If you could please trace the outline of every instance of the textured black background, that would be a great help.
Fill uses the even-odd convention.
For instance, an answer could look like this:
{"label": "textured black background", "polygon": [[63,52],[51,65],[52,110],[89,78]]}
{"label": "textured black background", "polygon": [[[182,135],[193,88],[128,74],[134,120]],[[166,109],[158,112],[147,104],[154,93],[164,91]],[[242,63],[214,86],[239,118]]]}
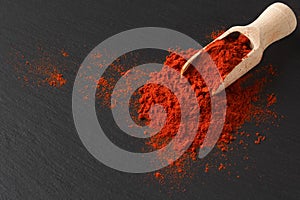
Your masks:
{"label": "textured black background", "polygon": [[[108,37],[128,29],[147,26],[165,27],[185,33],[205,45],[210,41],[205,37],[214,30],[252,22],[272,1],[265,1],[250,0],[246,1],[234,0],[226,1],[222,0],[214,1],[207,0],[177,1],[166,0],[162,1],[132,1],[126,0],[118,1],[104,0],[92,1],[88,0],[82,1],[34,1],[0,0],[0,114],[0,199],[169,199],[300,199],[299,148],[299,112],[300,50],[299,45],[300,37],[299,28],[289,37],[273,45],[266,50],[262,63],[258,67],[268,63],[278,66],[279,75],[271,84],[269,90],[275,91],[278,96],[277,110],[287,117],[280,122],[280,128],[271,128],[268,140],[261,145],[249,147],[248,152],[254,166],[251,170],[243,170],[243,164],[233,169],[240,173],[241,178],[230,177],[225,173],[212,173],[204,174],[201,169],[191,183],[182,185],[187,188],[185,192],[174,190],[168,185],[163,185],[146,178],[150,175],[125,174],[106,167],[91,156],[81,143],[73,123],[71,104],[72,85],[80,63],[93,48]],[[57,55],[63,47],[71,55],[67,58],[53,58],[54,65],[63,63],[69,72],[65,75],[69,82],[61,90],[48,87],[25,87],[17,78],[13,63],[18,61],[13,59],[9,52],[20,51],[30,60],[39,59],[36,48],[39,44],[51,55]],[[300,4],[298,0],[286,1],[295,11],[298,17],[300,14]],[[234,162],[239,162],[240,157],[234,155],[230,158]]]}

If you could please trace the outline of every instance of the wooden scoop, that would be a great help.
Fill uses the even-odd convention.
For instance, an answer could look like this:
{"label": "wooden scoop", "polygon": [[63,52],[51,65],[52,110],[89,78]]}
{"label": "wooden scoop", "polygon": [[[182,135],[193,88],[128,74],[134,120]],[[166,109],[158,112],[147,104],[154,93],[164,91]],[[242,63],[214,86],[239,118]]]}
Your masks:
{"label": "wooden scoop", "polygon": [[[212,42],[222,39],[227,36],[231,33],[235,32],[239,32],[243,34],[248,37],[251,42],[252,49],[249,53],[225,78],[222,85],[212,93],[216,94],[223,90],[245,74],[260,62],[264,51],[268,46],[274,42],[279,40],[289,35],[295,30],[297,23],[296,17],[292,10],[286,5],[282,3],[274,3],[267,8],[255,21],[250,24],[246,26],[236,26],[231,28],[225,32],[220,36]],[[185,72],[194,59],[204,50],[202,49],[194,55],[186,62],[181,71],[181,75]]]}

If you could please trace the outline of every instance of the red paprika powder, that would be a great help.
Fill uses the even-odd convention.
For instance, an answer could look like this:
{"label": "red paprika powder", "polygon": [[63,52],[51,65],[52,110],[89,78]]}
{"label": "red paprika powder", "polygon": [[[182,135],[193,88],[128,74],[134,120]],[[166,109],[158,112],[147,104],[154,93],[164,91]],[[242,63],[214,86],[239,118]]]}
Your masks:
{"label": "red paprika powder", "polygon": [[[263,86],[267,83],[267,78],[260,78],[247,85],[246,82],[254,75],[250,73],[243,77],[226,89],[227,99],[227,107],[226,118],[223,130],[217,143],[217,147],[223,152],[230,150],[230,143],[240,135],[248,137],[250,134],[238,131],[244,123],[253,120],[257,124],[266,121],[266,115],[276,118],[278,115],[269,109],[277,100],[275,94],[268,95],[265,99],[265,107],[258,104],[261,99],[261,93]],[[168,113],[166,121],[160,132],[147,141],[147,145],[154,150],[162,148],[169,143],[176,134],[180,123],[180,106],[174,94],[166,88],[162,86],[154,84],[147,84],[139,89],[141,97],[138,102],[138,119],[148,122],[151,120],[149,116],[149,111],[153,104],[161,104]],[[200,74],[191,66],[184,75],[187,78],[196,94],[201,113],[198,130],[197,134],[192,144],[184,155],[165,169],[154,173],[154,177],[160,180],[164,179],[164,176],[169,175],[180,178],[185,175],[190,164],[189,161],[197,159],[197,151],[203,142],[210,122],[211,112],[210,98],[207,87]],[[208,45],[205,49],[217,67],[223,80],[229,72],[244,59],[251,50],[250,40],[245,36],[239,33],[235,33],[223,39],[216,41]],[[38,62],[23,61],[17,70],[22,72],[23,77],[27,82],[32,79],[40,84],[46,83],[52,86],[59,87],[65,84],[66,82],[62,75],[61,70],[57,70],[47,57],[46,61]],[[104,98],[102,102],[104,106],[110,105],[110,94],[117,80],[113,78],[105,78],[103,77],[98,80],[93,80],[98,82],[98,90],[96,94],[96,98]],[[163,69],[169,67],[174,69],[180,71],[186,60],[175,53],[172,53],[166,57]],[[220,162],[214,165],[217,171],[224,171],[229,169],[225,162]],[[256,134],[255,144],[259,144],[267,138],[264,135]],[[203,171],[208,172],[213,167],[211,163],[203,163]],[[120,74],[124,74],[122,67],[117,65],[112,67]],[[182,52],[191,57],[197,50],[191,50]],[[166,74],[162,73],[161,79],[167,80],[171,79]],[[212,35],[214,39],[219,36],[222,32],[216,32]],[[70,55],[64,51],[61,51],[61,55],[66,58]],[[245,140],[238,140],[240,145],[246,145]],[[163,118],[163,114],[156,113],[156,118]],[[273,77],[274,73],[271,66],[268,70]],[[95,60],[100,59],[102,55],[95,55]],[[160,159],[166,159],[162,154]],[[246,155],[245,159],[249,159]],[[24,55],[21,59],[24,60]],[[26,70],[24,75],[24,68]],[[180,91],[180,85],[178,87]]]}
{"label": "red paprika powder", "polygon": [[[262,109],[255,104],[259,98],[259,94],[266,81],[265,79],[261,79],[254,84],[246,87],[242,86],[244,82],[250,75],[244,77],[232,85],[227,90],[227,107],[226,118],[222,133],[217,143],[218,148],[223,152],[228,151],[229,144],[236,139],[236,131],[246,122],[251,120],[253,116],[258,113],[262,114]],[[180,106],[176,98],[168,88],[153,84],[148,84],[139,89],[141,96],[139,100],[140,105],[139,114],[139,119],[142,120],[150,121],[149,112],[152,105],[157,104],[161,104],[168,114],[165,124],[159,133],[151,138],[147,144],[154,149],[160,149],[167,145],[176,134],[180,123]],[[246,57],[251,50],[251,44],[248,38],[242,34],[235,32],[220,40],[217,40],[208,45],[205,49],[217,67],[222,78],[224,79],[228,73]],[[198,131],[194,141],[185,154],[185,155],[170,165],[175,167],[175,173],[184,173],[184,168],[186,159],[190,158],[194,161],[197,157],[197,151],[202,144],[210,123],[211,111],[210,98],[207,87],[200,74],[191,66],[184,75],[189,81],[196,94],[201,112]],[[166,57],[165,67],[171,67],[179,72],[186,61],[186,60],[174,53]],[[162,73],[161,80],[169,80],[168,74]],[[216,169],[220,170],[226,169],[225,165],[221,163]],[[155,113],[156,118],[164,119],[164,115],[160,116],[160,113]],[[191,51],[184,52],[191,56],[196,52],[191,50]],[[254,142],[257,144],[266,138],[260,137],[258,142]],[[161,179],[164,175],[161,172],[159,176],[154,177]],[[205,172],[209,172],[208,165],[205,165]],[[271,104],[275,98],[269,97]],[[163,154],[160,159],[165,159]],[[193,98],[191,95],[186,98]],[[239,142],[242,144],[245,142]]]}
{"label": "red paprika powder", "polygon": [[[169,114],[164,127],[159,134],[151,138],[149,143],[154,149],[161,148],[167,144],[172,137],[176,134],[180,120],[180,106],[175,97],[172,97],[173,94],[166,88],[158,85],[148,84],[143,87],[139,90],[142,96],[139,101],[141,103],[141,107],[139,111],[139,119],[151,120],[149,118],[148,112],[152,104],[162,104]],[[223,78],[251,51],[250,42],[246,36],[238,33],[233,33],[221,40],[217,40],[206,47],[205,50],[210,56],[216,65],[222,77]],[[207,87],[200,74],[195,69],[190,68],[185,75],[189,81],[196,94],[202,116],[200,117],[198,134],[192,146],[189,150],[193,159],[196,159],[196,151],[202,143],[210,123],[210,98]],[[179,57],[176,53],[173,53],[167,57],[165,63],[165,67],[170,67],[179,71],[185,62],[183,58]],[[223,143],[227,143],[234,138],[231,136],[226,136],[223,134],[220,140]],[[168,74],[161,73],[160,79],[164,80],[169,80]],[[159,113],[157,113],[155,118],[160,118]],[[222,151],[226,150],[225,146],[221,147]],[[186,92],[182,88],[182,93]],[[233,128],[225,127],[229,130]],[[200,66],[206,68],[210,68],[205,66]],[[194,53],[192,50],[190,53]],[[187,98],[193,98],[192,96]]]}

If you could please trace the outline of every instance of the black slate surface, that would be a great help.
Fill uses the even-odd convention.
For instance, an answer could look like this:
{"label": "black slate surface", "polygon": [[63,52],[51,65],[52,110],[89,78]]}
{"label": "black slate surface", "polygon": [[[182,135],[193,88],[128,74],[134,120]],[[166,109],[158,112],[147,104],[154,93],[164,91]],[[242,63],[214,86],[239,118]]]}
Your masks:
{"label": "black slate surface", "polygon": [[[249,147],[248,152],[253,167],[249,170],[243,170],[245,164],[237,155],[232,155],[231,160],[241,164],[232,169],[239,172],[241,177],[237,179],[224,173],[212,173],[204,174],[201,169],[190,183],[182,183],[186,191],[171,189],[170,185],[162,185],[148,178],[148,174],[128,174],[116,171],[105,166],[93,158],[82,145],[73,123],[71,103],[72,86],[80,64],[88,53],[99,43],[108,37],[128,29],[149,26],[165,27],[179,31],[188,35],[204,45],[210,41],[205,37],[214,30],[249,23],[273,1],[239,1],[235,0],[225,1],[169,1],[112,1],[108,0],[90,1],[34,1],[0,0],[0,113],[0,199],[300,199],[299,149],[299,113],[300,49],[298,44],[300,39],[299,27],[292,35],[268,48],[259,67],[269,63],[278,66],[279,75],[269,86],[268,90],[273,91],[278,95],[277,111],[287,117],[280,121],[280,126],[269,131],[268,140],[262,145]],[[23,73],[15,71],[15,65],[23,61],[13,54],[18,51],[29,60],[37,60],[44,56],[37,51],[38,46],[42,47],[44,52],[48,52],[54,65],[64,66],[67,70],[64,74],[68,81],[62,89],[47,87],[26,86],[17,78]],[[300,3],[296,0],[285,1],[293,8],[298,17],[300,14]],[[66,58],[60,56],[60,49],[64,49],[71,55]]]}

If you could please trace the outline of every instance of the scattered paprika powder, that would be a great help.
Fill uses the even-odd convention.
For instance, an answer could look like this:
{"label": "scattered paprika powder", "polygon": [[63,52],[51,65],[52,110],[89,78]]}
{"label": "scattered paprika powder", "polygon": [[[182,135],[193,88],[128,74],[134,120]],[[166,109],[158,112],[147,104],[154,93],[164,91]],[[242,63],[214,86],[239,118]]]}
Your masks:
{"label": "scattered paprika powder", "polygon": [[[254,120],[256,124],[264,122],[267,117],[277,117],[276,113],[269,109],[270,106],[276,103],[276,94],[271,94],[266,98],[266,106],[259,105],[260,101],[265,99],[261,99],[261,94],[263,87],[267,82],[266,78],[250,81],[251,85],[247,84],[253,76],[253,72],[243,77],[226,89],[227,99],[227,107],[226,118],[223,130],[217,143],[217,147],[221,150],[222,154],[232,149],[230,145],[237,137],[242,136],[250,137],[250,134],[239,130],[245,123]],[[138,108],[138,116],[137,120],[146,121],[150,121],[149,110],[153,104],[161,104],[166,110],[168,114],[165,125],[158,134],[152,137],[147,141],[147,145],[155,150],[164,147],[176,134],[180,121],[180,106],[173,93],[166,88],[155,84],[146,84],[138,90],[141,96],[137,104]],[[205,136],[210,122],[210,98],[207,87],[200,74],[191,66],[184,76],[188,79],[197,97],[201,112],[201,116],[199,122],[198,132],[193,143],[184,155],[164,169],[154,173],[154,177],[162,182],[163,178],[168,175],[181,178],[185,176],[190,165],[190,160],[196,160],[197,156],[197,151],[203,142]],[[205,50],[211,57],[218,69],[223,79],[251,51],[251,47],[249,39],[240,33],[235,33],[221,40],[216,41],[207,46]],[[22,73],[24,81],[30,81],[33,77],[27,78],[30,74],[35,76],[35,80],[40,84],[46,83],[52,86],[59,87],[67,83],[62,74],[48,60],[40,65],[29,61],[24,61],[25,67],[27,74]],[[113,78],[101,78],[97,82],[99,87],[95,97],[104,99],[105,106],[110,105],[110,93],[114,87],[113,83],[117,81]],[[174,53],[172,53],[166,57],[162,74],[161,78],[166,80],[170,79],[163,71],[166,67],[173,68],[179,72],[186,60]],[[215,169],[223,171],[229,169],[224,162],[215,165]],[[203,163],[204,172],[209,172],[214,166],[211,164]],[[275,73],[272,66],[260,69],[267,72],[273,76]],[[258,144],[267,138],[259,134],[254,142]],[[113,66],[116,72],[123,74],[122,66]],[[196,50],[190,50],[182,53],[192,56]],[[61,55],[66,58],[70,55],[64,51],[61,51]],[[220,35],[223,31],[213,34],[213,40]],[[240,145],[247,145],[245,140],[239,140]],[[96,54],[95,60],[100,59],[101,55]],[[159,112],[156,117],[161,118]],[[245,160],[248,160],[248,156],[245,156]],[[164,159],[163,154],[162,157],[157,159]],[[152,98],[145,98],[150,95]],[[235,175],[239,178],[241,176]]]}

